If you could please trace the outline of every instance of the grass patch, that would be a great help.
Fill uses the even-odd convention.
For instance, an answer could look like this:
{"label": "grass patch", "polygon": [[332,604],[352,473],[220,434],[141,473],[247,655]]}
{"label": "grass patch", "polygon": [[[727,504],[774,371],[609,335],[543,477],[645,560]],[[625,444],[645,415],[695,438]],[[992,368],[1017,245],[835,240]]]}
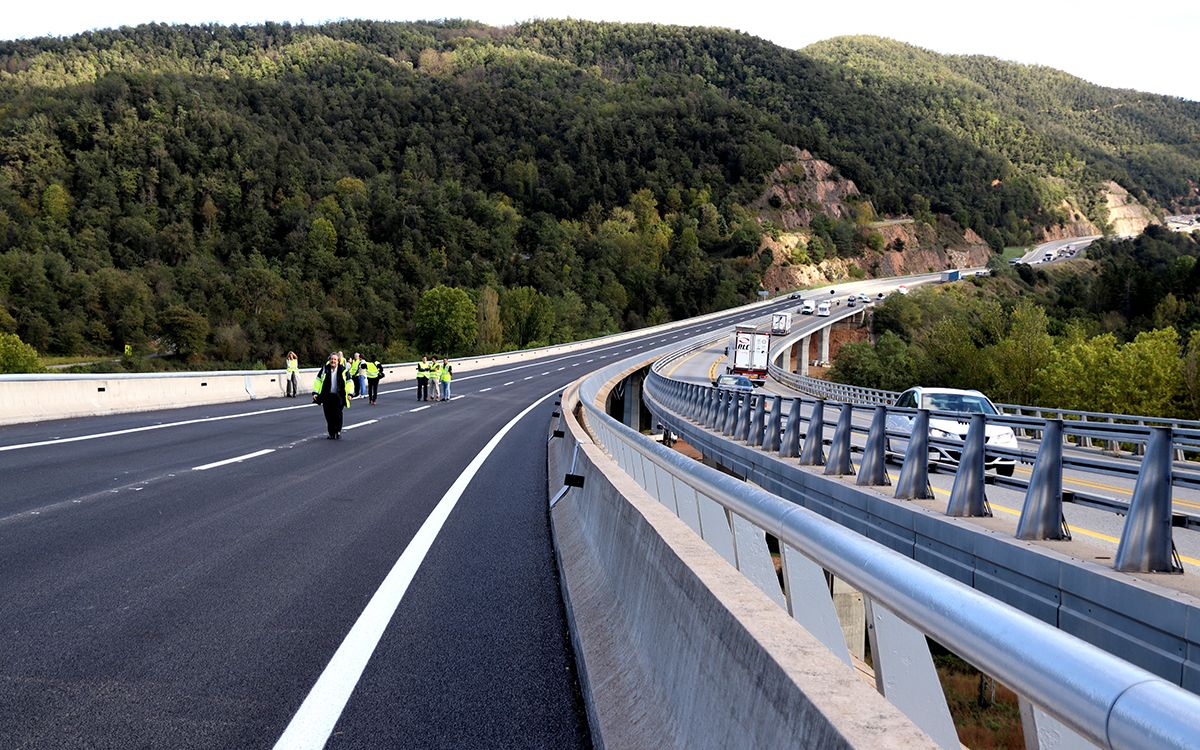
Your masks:
{"label": "grass patch", "polygon": [[[960,741],[965,746],[971,748],[998,748],[1018,750],[1025,747],[1018,697],[1012,690],[997,682],[991,683],[981,682],[982,673],[955,655],[943,653],[934,655],[935,664]],[[994,683],[994,699],[991,688]]]}
{"label": "grass patch", "polygon": [[1001,256],[1005,261],[1015,258],[1021,257],[1029,251],[1028,247],[1010,246],[1004,248]]}

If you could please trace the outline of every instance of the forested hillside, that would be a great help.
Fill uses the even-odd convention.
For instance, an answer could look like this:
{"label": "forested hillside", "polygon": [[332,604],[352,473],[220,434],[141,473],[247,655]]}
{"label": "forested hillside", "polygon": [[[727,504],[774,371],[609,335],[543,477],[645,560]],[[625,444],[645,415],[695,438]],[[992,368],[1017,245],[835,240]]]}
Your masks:
{"label": "forested hillside", "polygon": [[[754,295],[769,257],[759,251],[764,226],[747,206],[763,191],[763,178],[796,148],[807,149],[853,179],[877,211],[933,223],[938,213],[978,232],[994,247],[1027,241],[1058,220],[1064,198],[1094,208],[1099,182],[1109,178],[1164,206],[1189,201],[1198,178],[1198,104],[1098,88],[1045,71],[972,58],[948,58],[877,39],[844,39],[793,52],[743,34],[709,29],[554,21],[497,29],[470,23],[398,24],[350,21],[322,26],[178,27],[155,25],[52,39],[0,42],[0,332],[13,333],[45,354],[101,354],[132,345],[198,364],[273,364],[290,348],[310,363],[331,348],[362,348],[396,357],[435,346],[451,354],[572,339],[732,305]],[[1050,82],[1032,87],[1021,75]]]}

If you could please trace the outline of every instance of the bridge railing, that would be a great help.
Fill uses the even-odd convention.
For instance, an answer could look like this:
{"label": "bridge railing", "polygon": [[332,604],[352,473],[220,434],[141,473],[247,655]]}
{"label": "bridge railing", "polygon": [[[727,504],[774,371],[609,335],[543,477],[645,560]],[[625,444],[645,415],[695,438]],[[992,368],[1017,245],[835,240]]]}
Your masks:
{"label": "bridge railing", "polygon": [[[1039,737],[1066,738],[1072,733],[1101,748],[1192,748],[1200,734],[1200,698],[1116,657],[1029,616],[809,510],[686,457],[648,439],[605,414],[603,385],[624,373],[618,363],[585,379],[579,391],[590,433],[629,476],[672,511],[847,664],[852,663],[830,598],[826,570],[863,593],[867,604],[876,681],[879,690],[943,747],[958,748],[958,741],[925,641],[930,637],[1015,691],[1020,699],[1028,747],[1040,747]],[[668,379],[651,372],[645,392],[655,405],[710,425],[729,425],[734,402],[751,406],[750,399]],[[745,412],[758,434],[750,438],[773,445],[780,432],[781,407],[776,400],[773,419],[765,423],[759,406]],[[785,429],[788,441],[795,441],[800,421],[797,410]],[[777,575],[769,541],[777,542],[781,570]],[[731,424],[750,431],[735,416]]]}
{"label": "bridge railing", "polygon": [[[1129,425],[1148,428],[1163,427],[1172,429],[1174,446],[1180,459],[1193,455],[1200,457],[1200,421],[1121,414],[1003,403],[996,403],[997,408],[1005,414],[1021,417],[1027,415],[1040,423],[1053,418],[1071,425],[1065,436],[1076,438],[1072,442],[1084,447],[1103,446],[1111,452],[1119,452],[1121,444],[1114,433],[1105,431],[1112,425]],[[779,382],[797,391],[829,400],[859,404],[879,404],[891,406],[901,393],[891,391],[844,384],[799,375],[792,373],[772,362],[768,368],[770,376]],[[1139,453],[1136,441],[1133,452]]]}

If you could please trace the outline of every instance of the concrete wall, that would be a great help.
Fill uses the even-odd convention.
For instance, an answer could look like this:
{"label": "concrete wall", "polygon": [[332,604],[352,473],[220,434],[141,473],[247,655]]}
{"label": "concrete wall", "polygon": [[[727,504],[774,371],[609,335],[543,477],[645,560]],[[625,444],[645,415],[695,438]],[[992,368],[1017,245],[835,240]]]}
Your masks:
{"label": "concrete wall", "polygon": [[[114,374],[105,375],[61,374],[0,375],[0,425],[85,416],[92,416],[279,397],[285,394],[283,370],[194,373]],[[779,302],[776,298],[687,320],[585,341],[493,355],[453,360],[455,376],[483,368],[518,364],[529,359],[566,354],[599,345],[615,344],[741,311],[750,311]],[[385,365],[384,387],[393,385],[398,381],[414,381],[416,362]],[[301,370],[300,394],[309,393],[317,368]]]}
{"label": "concrete wall", "polygon": [[571,464],[584,478],[583,488],[572,488],[550,510],[562,585],[594,741],[597,747],[641,748],[819,747],[824,748],[934,748],[930,739],[664,507],[652,499],[589,439],[570,413],[574,394],[569,390],[564,401],[563,437],[551,439],[548,458],[551,496],[556,495]]}

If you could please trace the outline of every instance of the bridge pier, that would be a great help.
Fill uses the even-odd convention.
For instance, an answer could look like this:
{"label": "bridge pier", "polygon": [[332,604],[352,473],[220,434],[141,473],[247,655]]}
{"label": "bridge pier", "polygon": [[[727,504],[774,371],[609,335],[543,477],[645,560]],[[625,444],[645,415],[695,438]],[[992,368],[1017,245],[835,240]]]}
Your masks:
{"label": "bridge pier", "polygon": [[830,343],[832,326],[827,326],[820,331],[819,348],[819,361],[824,364],[829,362],[830,358]]}
{"label": "bridge pier", "polygon": [[803,377],[807,377],[809,368],[810,358],[810,344],[811,336],[805,336],[798,342],[799,350],[799,366],[798,370],[793,370],[799,373]]}

